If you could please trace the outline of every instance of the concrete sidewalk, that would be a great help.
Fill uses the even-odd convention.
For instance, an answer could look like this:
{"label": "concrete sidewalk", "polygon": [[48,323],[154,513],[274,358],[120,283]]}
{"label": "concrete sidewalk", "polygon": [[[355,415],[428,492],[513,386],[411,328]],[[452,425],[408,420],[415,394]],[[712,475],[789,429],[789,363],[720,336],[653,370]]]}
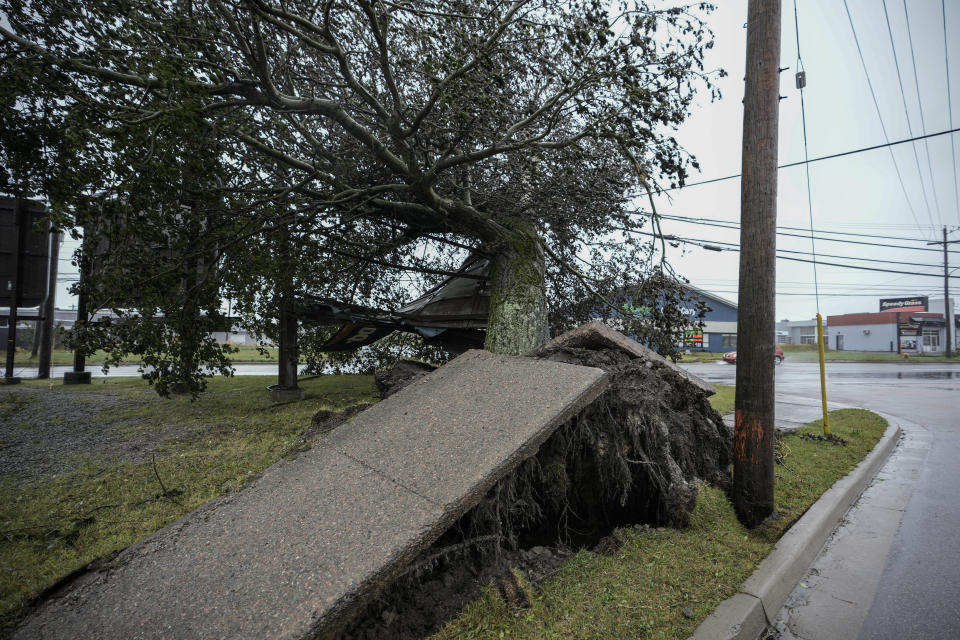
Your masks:
{"label": "concrete sidewalk", "polygon": [[771,637],[783,640],[857,640],[870,610],[886,561],[917,479],[930,451],[933,436],[921,426],[887,416],[889,421],[899,423],[904,433],[901,444],[876,476],[871,485],[845,515],[843,521],[835,530],[806,574],[795,587],[773,622]]}
{"label": "concrete sidewalk", "polygon": [[[791,395],[782,395],[778,394],[775,400],[775,427],[785,431],[792,431],[808,423],[822,418],[822,406],[820,397],[813,398]],[[734,428],[734,413],[728,413],[723,416],[725,424],[731,428]],[[838,403],[828,401],[828,410],[832,411],[849,407]]]}
{"label": "concrete sidewalk", "polygon": [[[907,445],[900,445],[903,421],[886,415],[890,427],[875,448],[855,470],[832,486],[779,541],[773,550],[735,595],[722,603],[694,633],[694,640],[855,640],[870,607],[884,563],[917,474],[917,468],[925,458],[929,442],[918,425],[909,425]],[[822,416],[820,397],[783,396],[777,398],[777,425],[792,429]],[[828,403],[828,409],[853,408],[837,403]]]}

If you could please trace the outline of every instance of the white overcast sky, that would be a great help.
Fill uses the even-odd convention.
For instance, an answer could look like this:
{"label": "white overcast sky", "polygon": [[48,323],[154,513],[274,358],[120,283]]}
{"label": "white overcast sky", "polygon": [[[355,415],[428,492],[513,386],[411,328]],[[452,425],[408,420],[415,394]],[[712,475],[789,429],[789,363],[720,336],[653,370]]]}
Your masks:
{"label": "white overcast sky", "polygon": [[[865,241],[927,248],[923,240],[941,239],[941,226],[960,227],[951,145],[960,157],[960,134],[929,139],[930,173],[924,143],[908,144],[892,147],[906,188],[901,188],[889,150],[883,149],[810,164],[814,227],[822,230],[914,238],[917,242],[858,238]],[[910,120],[906,116],[882,0],[847,0],[889,139],[895,141],[918,135],[950,129],[941,0],[906,0],[917,72],[916,82],[903,0],[886,0]],[[809,152],[811,159],[886,142],[842,0],[797,0],[801,54],[807,75],[805,98]],[[724,97],[713,104],[704,96],[675,136],[701,163],[701,173],[690,176],[690,183],[740,172],[747,0],[717,0],[718,8],[708,19],[717,41],[708,58],[708,68],[724,67],[730,75],[719,82]],[[816,252],[840,256],[919,263],[927,267],[823,257],[823,261],[848,263],[894,270],[896,274],[819,266],[822,315],[878,310],[878,298],[912,295],[942,296],[942,278],[910,275],[914,272],[942,274],[942,253],[817,241]],[[794,86],[797,53],[792,0],[783,0],[781,67],[789,67],[781,78],[779,164],[804,159],[799,93]],[[695,285],[733,301],[737,300],[738,253],[708,251],[690,244],[668,249],[668,260]],[[658,211],[669,215],[739,221],[740,183],[737,179],[675,191],[658,199]],[[806,320],[816,315],[812,264],[777,260],[777,319]],[[779,171],[778,225],[794,227],[810,227],[803,166]],[[945,0],[954,128],[960,124],[960,0]],[[664,220],[664,233],[711,242],[739,243],[737,230]],[[810,252],[810,239],[778,236],[778,249]],[[68,240],[60,253],[63,279],[75,277],[68,260],[76,244]],[[58,307],[70,307],[76,301],[65,292],[70,283],[60,282]],[[951,281],[951,296],[960,296],[960,277]],[[950,261],[960,267],[959,243]]]}
{"label": "white overcast sky", "polygon": [[[924,143],[906,144],[892,147],[906,188],[901,188],[889,150],[883,149],[810,164],[813,219],[815,229],[931,240],[942,239],[942,226],[960,227],[951,144],[960,159],[960,134],[929,139],[931,178]],[[895,141],[927,133],[950,130],[941,0],[906,0],[918,76],[915,82],[903,0],[886,0],[910,121],[905,112],[882,0],[847,0],[889,139]],[[808,79],[804,94],[810,159],[886,142],[842,0],[798,0],[800,51]],[[678,140],[701,161],[701,173],[690,177],[690,182],[739,173],[741,164],[742,103],[747,1],[721,0],[709,20],[717,41],[708,63],[726,69],[730,76],[720,81],[724,99],[712,104],[704,99],[677,133]],[[878,298],[917,294],[943,298],[943,279],[909,275],[913,272],[942,274],[942,253],[817,241],[817,253],[935,265],[926,267],[826,258],[822,260],[890,269],[900,273],[859,271],[821,265],[818,269],[822,315],[878,310]],[[795,88],[797,48],[792,0],[783,0],[781,67],[788,67],[781,78],[779,162],[783,164],[804,160],[799,90]],[[738,253],[719,253],[688,245],[667,251],[671,263],[696,286],[735,301],[737,295]],[[739,221],[740,181],[731,180],[675,191],[657,201],[660,214]],[[816,315],[812,265],[777,260],[777,319],[805,320]],[[803,166],[780,170],[778,186],[778,225],[810,228]],[[960,0],[945,0],[954,129],[960,124]],[[681,237],[739,243],[739,231],[664,220],[663,232]],[[778,249],[810,252],[810,239],[778,236]],[[931,248],[920,242],[858,238],[870,242]],[[951,298],[960,294],[960,279],[951,280]],[[959,243],[949,260],[960,267]]]}

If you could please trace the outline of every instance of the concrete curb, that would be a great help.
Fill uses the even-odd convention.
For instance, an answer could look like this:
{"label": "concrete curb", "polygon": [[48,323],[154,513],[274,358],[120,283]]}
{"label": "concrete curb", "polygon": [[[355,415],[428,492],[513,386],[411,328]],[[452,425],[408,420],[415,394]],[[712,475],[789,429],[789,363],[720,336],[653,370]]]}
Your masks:
{"label": "concrete curb", "polygon": [[866,488],[898,444],[902,432],[898,424],[891,422],[886,431],[873,450],[852,471],[829,488],[785,534],[735,595],[721,603],[713,613],[700,625],[688,640],[756,640],[774,618],[795,586],[802,578],[843,516]]}

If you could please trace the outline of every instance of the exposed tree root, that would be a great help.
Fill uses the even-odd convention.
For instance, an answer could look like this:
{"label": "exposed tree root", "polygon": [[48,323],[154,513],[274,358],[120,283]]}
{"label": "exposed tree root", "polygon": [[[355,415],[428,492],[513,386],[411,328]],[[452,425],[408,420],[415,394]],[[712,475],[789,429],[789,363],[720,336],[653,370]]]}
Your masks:
{"label": "exposed tree root", "polygon": [[611,385],[596,401],[554,433],[535,455],[498,482],[475,508],[466,514],[340,636],[345,640],[422,637],[434,631],[479,595],[480,585],[493,583],[510,607],[521,607],[527,596],[509,568],[521,569],[536,589],[539,578],[556,572],[568,547],[616,548],[616,540],[609,537],[616,527],[629,525],[686,526],[696,501],[698,480],[728,488],[732,434],[709,404],[703,392],[671,369],[613,350],[562,349],[547,356],[552,360],[601,368],[611,373]]}

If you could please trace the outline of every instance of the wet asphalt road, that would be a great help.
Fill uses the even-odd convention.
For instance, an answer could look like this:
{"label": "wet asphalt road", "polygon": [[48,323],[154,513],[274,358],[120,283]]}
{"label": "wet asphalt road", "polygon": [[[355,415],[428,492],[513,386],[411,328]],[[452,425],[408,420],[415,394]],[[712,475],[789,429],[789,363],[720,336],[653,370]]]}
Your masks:
{"label": "wet asphalt road", "polygon": [[[918,423],[928,430],[933,440],[927,463],[916,482],[892,547],[884,563],[883,573],[872,605],[859,636],[861,640],[915,640],[960,638],[960,466],[960,364],[834,363],[828,365],[828,400],[876,410]],[[819,372],[816,363],[785,363],[776,369],[777,393],[815,396],[819,395]],[[735,384],[735,366],[706,363],[684,367],[713,383]]]}
{"label": "wet asphalt road", "polygon": [[[250,363],[235,365],[235,375],[278,375],[278,363]],[[110,377],[134,377],[142,375],[137,365],[122,365],[111,368],[106,375]],[[27,379],[36,377],[37,373],[36,368],[17,366],[13,374]],[[64,373],[73,370],[73,366],[53,366],[51,370],[51,379],[62,379]],[[88,365],[85,370],[90,372],[94,378],[104,376],[100,365]]]}

